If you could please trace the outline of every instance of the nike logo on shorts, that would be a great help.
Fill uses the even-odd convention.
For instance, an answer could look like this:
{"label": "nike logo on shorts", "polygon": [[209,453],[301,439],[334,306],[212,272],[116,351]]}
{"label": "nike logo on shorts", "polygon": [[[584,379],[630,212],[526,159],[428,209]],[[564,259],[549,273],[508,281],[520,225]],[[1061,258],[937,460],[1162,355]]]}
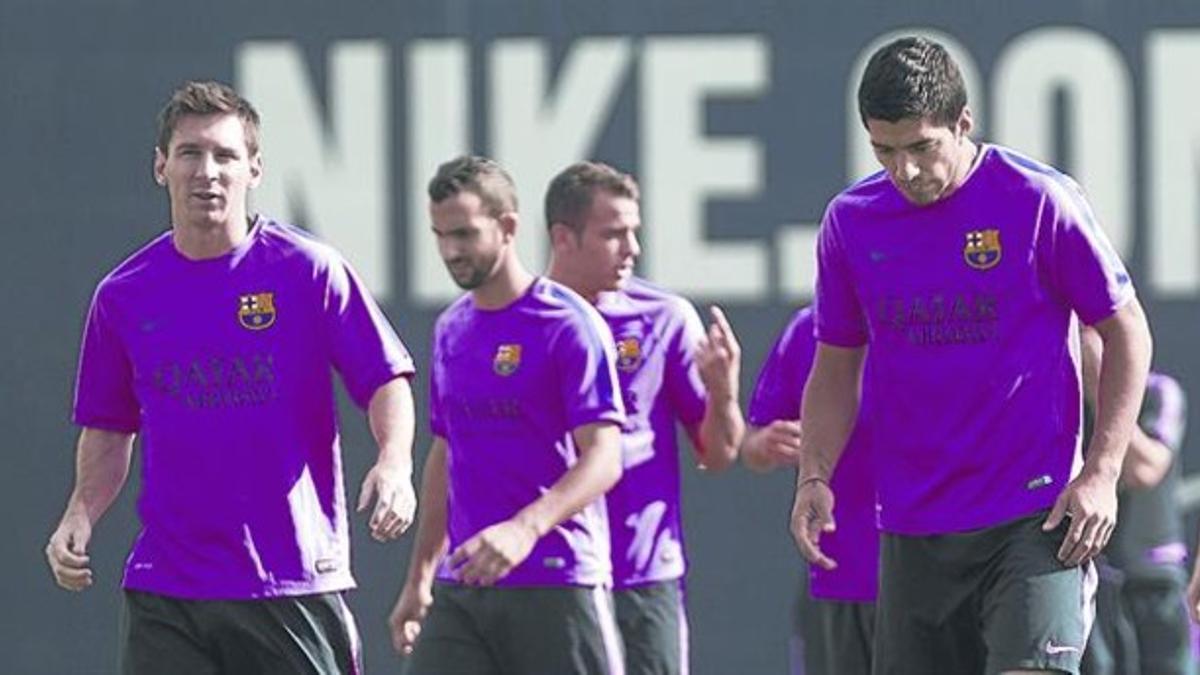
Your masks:
{"label": "nike logo on shorts", "polygon": [[1045,646],[1046,653],[1050,655],[1054,655],[1073,652],[1077,653],[1081,651],[1079,648],[1071,646],[1061,645],[1056,645],[1050,640],[1048,640]]}

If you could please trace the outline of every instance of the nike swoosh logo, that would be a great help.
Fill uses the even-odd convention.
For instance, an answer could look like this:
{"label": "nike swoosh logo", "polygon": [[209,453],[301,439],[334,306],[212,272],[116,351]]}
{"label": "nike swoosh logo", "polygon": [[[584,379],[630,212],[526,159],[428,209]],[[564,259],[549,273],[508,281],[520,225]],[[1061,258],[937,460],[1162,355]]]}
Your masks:
{"label": "nike swoosh logo", "polygon": [[1056,645],[1051,641],[1048,640],[1045,646],[1045,650],[1047,654],[1052,655],[1074,652],[1079,653],[1080,649],[1076,647],[1063,645]]}

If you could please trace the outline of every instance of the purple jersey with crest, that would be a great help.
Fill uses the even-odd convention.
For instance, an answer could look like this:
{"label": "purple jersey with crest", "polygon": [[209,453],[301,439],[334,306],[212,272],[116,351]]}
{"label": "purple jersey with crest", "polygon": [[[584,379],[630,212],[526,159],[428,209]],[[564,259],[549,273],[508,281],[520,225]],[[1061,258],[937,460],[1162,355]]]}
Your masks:
{"label": "purple jersey with crest", "polygon": [[677,421],[689,426],[698,425],[705,414],[706,394],[694,361],[694,353],[705,332],[695,308],[684,299],[635,277],[622,290],[600,294],[596,307],[611,329],[617,348],[617,369],[627,415],[622,431],[624,473],[620,482],[607,495],[612,541],[614,584],[617,589],[683,577],[686,565],[681,521],[679,451],[676,429]]}
{"label": "purple jersey with crest", "polygon": [[996,525],[1049,507],[1080,465],[1080,391],[1077,348],[1069,338],[1073,311],[1088,325],[1105,319],[1135,296],[1130,278],[1098,225],[1078,185],[1062,173],[1001,147],[981,144],[979,161],[964,183],[948,197],[923,207],[907,202],[882,172],[864,179],[836,196],[826,211],[818,243],[816,335],[821,342],[843,347],[869,346],[871,364],[865,385],[883,404],[873,407],[869,431],[876,458],[881,527],[886,531],[914,535],[965,531]]}
{"label": "purple jersey with crest", "polygon": [[125,588],[191,599],[244,599],[325,592],[352,588],[347,518],[332,375],[336,368],[355,403],[364,408],[377,388],[395,377],[413,373],[411,358],[368,293],[340,255],[296,228],[259,218],[238,248],[215,259],[192,261],[179,254],[167,232],[130,257],[101,281],[94,295],[83,338],[74,411],[77,425],[141,435],[142,489],[137,508],[144,526],[127,560]]}
{"label": "purple jersey with crest", "polygon": [[[625,420],[614,368],[615,355],[611,335],[594,309],[574,292],[548,279],[538,278],[520,298],[501,310],[478,309],[470,293],[461,297],[443,312],[436,322],[431,372],[430,409],[432,433],[447,440],[448,503],[447,526],[451,551],[485,528],[508,519],[541,496],[574,465],[579,456],[571,431],[580,426],[605,422],[620,424]],[[496,584],[500,586],[605,586],[611,583],[608,524],[603,499],[598,499],[539,539],[530,555]],[[455,571],[442,564],[438,579],[456,584]]]}
{"label": "purple jersey with crest", "polygon": [[[820,543],[822,550],[838,564],[835,570],[826,570],[810,564],[810,593],[814,598],[850,602],[875,602],[878,584],[879,536],[876,520],[875,495],[871,453],[865,442],[864,414],[861,415],[831,478],[831,489],[835,496],[834,518],[837,528],[835,532],[823,534]],[[748,411],[748,423],[762,428],[776,421],[799,419],[805,385],[814,360],[816,341],[813,335],[813,314],[810,307],[797,312],[777,339],[760,371]],[[871,404],[869,395],[865,394],[863,408]]]}

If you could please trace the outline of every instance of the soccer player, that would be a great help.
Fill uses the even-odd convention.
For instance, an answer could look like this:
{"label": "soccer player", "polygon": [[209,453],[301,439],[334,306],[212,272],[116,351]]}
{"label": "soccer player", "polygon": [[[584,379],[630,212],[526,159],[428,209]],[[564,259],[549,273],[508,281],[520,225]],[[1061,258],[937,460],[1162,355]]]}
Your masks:
{"label": "soccer player", "polygon": [[435,325],[430,392],[433,441],[422,477],[422,504],[417,537],[405,583],[390,620],[395,648],[410,655],[409,674],[477,673],[623,673],[619,637],[612,612],[608,525],[602,496],[621,476],[620,427],[625,417],[615,372],[615,347],[602,319],[585,300],[558,283],[534,276],[521,265],[514,246],[519,223],[514,183],[498,163],[482,157],[459,157],[440,166],[429,184],[430,209],[439,252],[455,282],[467,292],[440,315]]}
{"label": "soccer player", "polygon": [[[1085,652],[1083,672],[1089,675],[1112,673],[1186,675],[1194,672],[1185,596],[1187,547],[1184,542],[1182,518],[1175,502],[1181,472],[1175,459],[1181,447],[1186,426],[1186,397],[1178,382],[1166,374],[1151,371],[1141,409],[1121,473],[1117,525],[1105,553],[1097,560],[1100,571],[1097,622]],[[1096,395],[1096,376],[1103,350],[1095,330],[1083,330],[1083,378],[1087,413],[1093,413]]]}
{"label": "soccer player", "polygon": [[[800,417],[805,421],[791,530],[805,558],[829,570],[835,564],[821,548],[821,534],[834,528],[829,480],[856,416],[864,357],[871,352],[864,387],[882,402],[870,408],[867,441],[874,454],[882,535],[875,673],[977,673],[1076,672],[1090,626],[1095,572],[1089,561],[1106,544],[1115,523],[1117,479],[1140,404],[1152,347],[1149,332],[1128,274],[1108,243],[1077,184],[1064,174],[1003,147],[971,141],[972,117],[960,71],[940,44],[911,36],[891,42],[873,54],[862,77],[858,98],[861,118],[883,170],[836,195],[825,212],[818,243],[815,335],[819,342]],[[1099,378],[1098,417],[1084,463],[1080,461],[1080,389],[1072,313],[1099,332],[1105,349]]]}
{"label": "soccer player", "polygon": [[[822,550],[839,564],[832,570],[809,564],[807,589],[801,593],[795,619],[792,656],[793,673],[853,675],[871,675],[875,613],[878,579],[879,536],[875,515],[875,494],[870,452],[863,441],[862,413],[829,484],[838,497],[833,513],[838,528],[821,539]],[[760,370],[747,413],[750,428],[743,443],[741,456],[748,467],[761,472],[798,466],[803,423],[799,418],[805,382],[808,378],[817,344],[813,336],[813,311],[807,307],[796,312],[774,344]]]}
{"label": "soccer player", "polygon": [[628,419],[622,429],[623,477],[607,496],[611,533],[616,614],[625,648],[627,674],[636,675],[688,673],[688,645],[683,583],[686,566],[680,504],[679,449],[675,426],[682,423],[694,445],[700,467],[717,472],[735,462],[744,426],[738,403],[739,343],[720,309],[712,307],[712,323],[707,334],[695,309],[687,300],[631,275],[640,249],[637,235],[640,228],[639,189],[633,177],[600,162],[582,162],[567,167],[550,182],[545,198],[545,215],[552,246],[548,276],[573,289],[594,305],[612,331],[618,351],[617,369]]}
{"label": "soccer player", "polygon": [[359,638],[341,592],[353,587],[342,464],[332,378],[336,369],[354,402],[366,410],[379,455],[363,482],[358,510],[374,503],[369,529],[380,542],[398,537],[412,519],[415,503],[411,480],[412,402],[408,379],[414,369],[408,353],[352,269],[337,252],[294,227],[247,213],[247,193],[262,180],[258,113],[225,84],[192,81],[177,89],[160,114],[153,175],[169,196],[171,226],[99,282],[88,315],[80,356],[73,420],[83,428],[78,443],[75,488],[45,552],[58,585],[77,592],[93,584],[87,549],[94,526],[127,481],[135,435],[141,437],[142,489],[138,505],[142,528],[125,565],[122,658],[124,673],[359,673]]}

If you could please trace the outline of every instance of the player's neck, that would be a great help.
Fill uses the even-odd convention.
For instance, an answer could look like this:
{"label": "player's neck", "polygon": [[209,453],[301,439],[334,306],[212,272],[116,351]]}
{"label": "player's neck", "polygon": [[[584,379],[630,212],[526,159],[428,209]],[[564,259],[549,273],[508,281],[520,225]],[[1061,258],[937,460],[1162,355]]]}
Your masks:
{"label": "player's neck", "polygon": [[480,309],[491,310],[503,309],[524,295],[535,279],[534,275],[526,269],[515,254],[515,250],[510,249],[496,272],[483,284],[471,291],[475,305]]}
{"label": "player's neck", "polygon": [[956,173],[956,178],[952,184],[943,194],[942,198],[948,197],[962,187],[972,176],[982,155],[982,147],[968,138],[964,140],[966,146],[961,154]]}
{"label": "player's neck", "polygon": [[577,275],[572,274],[569,266],[562,264],[552,255],[546,274],[548,278],[569,288],[584,298],[590,303],[594,305],[599,301],[599,291],[590,287]]}
{"label": "player's neck", "polygon": [[175,247],[183,257],[194,260],[201,260],[219,257],[232,251],[248,237],[252,223],[244,212],[224,224],[203,225],[190,223],[182,219],[176,219],[173,225],[172,239]]}

